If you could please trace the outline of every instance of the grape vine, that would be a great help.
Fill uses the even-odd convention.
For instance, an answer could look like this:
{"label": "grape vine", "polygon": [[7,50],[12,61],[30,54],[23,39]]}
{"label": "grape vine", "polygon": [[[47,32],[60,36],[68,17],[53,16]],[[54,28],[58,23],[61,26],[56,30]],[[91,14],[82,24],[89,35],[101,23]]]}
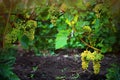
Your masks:
{"label": "grape vine", "polygon": [[57,10],[59,9],[55,7],[57,7],[55,3],[52,5],[51,5],[48,11],[49,11],[50,18],[50,22],[55,26],[56,26],[56,22],[59,10]]}
{"label": "grape vine", "polygon": [[[29,40],[25,42],[33,41],[33,43],[31,43],[33,47],[37,51],[39,51],[40,47],[42,49],[48,49],[48,48],[53,50],[63,48],[75,48],[84,49],[88,48],[89,50],[85,50],[81,55],[82,64],[82,68],[86,70],[89,66],[88,67],[90,61],[92,61],[93,65],[93,69],[95,74],[98,74],[100,70],[100,63],[103,58],[102,52],[103,53],[110,52],[114,50],[114,46],[116,47],[117,42],[119,47],[120,43],[120,36],[119,38],[120,28],[118,27],[120,19],[118,18],[120,10],[118,10],[118,9],[112,12],[114,4],[112,3],[106,5],[107,2],[115,1],[113,0],[109,0],[111,1],[106,0],[106,2],[103,0],[97,0],[99,1],[93,0],[94,1],[90,0],[91,1],[85,0],[75,0],[77,1],[72,0],[68,2],[67,0],[62,1],[58,0],[54,2],[54,0],[47,0],[50,1],[44,0],[41,4],[40,2],[36,0],[36,3],[40,5],[38,5],[33,7],[29,5],[33,3],[33,1],[28,4],[23,5],[27,7],[24,8],[18,7],[16,3],[20,2],[18,0],[15,4],[13,0],[10,0],[11,3],[13,3],[9,5],[11,6],[5,5],[10,3],[6,2],[0,3],[4,6],[0,5],[0,6],[5,7],[6,10],[0,8],[1,12],[0,15],[1,23],[0,21],[0,26],[3,26],[2,28],[0,27],[0,37],[2,37],[2,39],[0,39],[0,42],[8,44],[15,43],[13,42],[19,41],[26,36]],[[91,49],[95,51],[94,52],[88,51],[91,50]],[[77,3],[78,4],[73,4],[73,3]],[[22,4],[21,2],[19,6]],[[117,3],[116,0],[115,3]],[[18,9],[21,8],[21,10]],[[112,7],[110,6],[113,5]]]}
{"label": "grape vine", "polygon": [[10,30],[8,34],[6,34],[5,39],[5,43],[6,43],[10,44],[15,42],[19,39],[24,35],[26,35],[29,39],[30,41],[34,39],[35,28],[37,27],[37,22],[33,20],[28,20],[28,21],[24,23],[23,21],[19,22],[20,23],[15,23],[15,29],[14,27],[11,31]]}

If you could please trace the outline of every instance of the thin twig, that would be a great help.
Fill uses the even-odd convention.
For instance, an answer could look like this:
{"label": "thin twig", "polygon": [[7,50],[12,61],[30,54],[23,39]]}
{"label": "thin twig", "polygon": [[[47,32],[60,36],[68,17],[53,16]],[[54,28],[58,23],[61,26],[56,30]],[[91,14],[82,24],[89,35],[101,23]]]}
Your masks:
{"label": "thin twig", "polygon": [[6,23],[5,29],[3,33],[3,49],[5,45],[5,34],[6,34],[9,21],[11,12],[12,10],[12,1],[10,4],[10,7],[7,20]]}

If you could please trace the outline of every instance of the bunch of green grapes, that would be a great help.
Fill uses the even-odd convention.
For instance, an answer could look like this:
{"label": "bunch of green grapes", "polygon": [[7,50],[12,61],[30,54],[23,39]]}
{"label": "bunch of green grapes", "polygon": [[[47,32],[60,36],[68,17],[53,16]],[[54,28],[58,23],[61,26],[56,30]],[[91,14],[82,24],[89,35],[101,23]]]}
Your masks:
{"label": "bunch of green grapes", "polygon": [[49,13],[51,21],[52,24],[56,26],[56,22],[58,14],[58,10],[55,4],[51,5],[51,6],[49,10]]}
{"label": "bunch of green grapes", "polygon": [[[19,39],[17,38],[21,36],[19,35],[25,35],[30,39],[28,40],[33,40],[34,38],[35,29],[37,26],[37,22],[33,20],[29,20],[25,23],[22,21],[18,23],[15,23],[15,28],[12,28],[10,32],[9,30],[8,32],[5,36],[5,43],[9,44],[12,43],[13,43]],[[24,24],[23,25],[23,23],[24,23]]]}
{"label": "bunch of green grapes", "polygon": [[19,34],[17,34],[21,31],[18,29],[14,29],[13,27],[13,30],[7,34],[5,36],[5,43],[13,43],[18,40],[17,39],[17,38]]}
{"label": "bunch of green grapes", "polygon": [[90,53],[88,54],[87,54],[86,58],[87,60],[91,60],[91,61],[96,57],[92,54],[94,53]]}
{"label": "bunch of green grapes", "polygon": [[103,4],[97,4],[93,9],[93,11],[97,14],[95,14],[97,18],[100,18],[101,16],[100,10],[101,11],[103,7]]}
{"label": "bunch of green grapes", "polygon": [[103,4],[99,4],[95,5],[95,7],[93,9],[94,12],[99,13],[99,11],[103,8]]}
{"label": "bunch of green grapes", "polygon": [[28,40],[33,40],[34,39],[34,35],[35,31],[34,29],[30,29],[29,31],[24,31],[24,35],[25,35],[30,39]]}
{"label": "bunch of green grapes", "polygon": [[83,29],[85,33],[89,33],[93,30],[89,27],[91,26],[83,26]]}
{"label": "bunch of green grapes", "polygon": [[25,35],[30,39],[28,40],[33,40],[34,38],[35,29],[37,26],[37,22],[33,20],[28,20],[26,23],[26,24],[23,29],[24,36]]}
{"label": "bunch of green grapes", "polygon": [[59,11],[56,4],[52,4],[49,9],[49,11],[48,9],[49,14],[53,16],[53,15],[57,15]]}
{"label": "bunch of green grapes", "polygon": [[100,62],[103,58],[103,55],[102,54],[97,52],[98,51],[94,51],[92,54],[90,51],[86,50],[87,51],[82,52],[81,56],[82,64],[82,69],[87,69],[88,67],[89,62],[92,61],[93,63],[93,69],[95,74],[98,74],[100,70],[100,65],[101,67]]}
{"label": "bunch of green grapes", "polygon": [[10,29],[8,29],[8,33],[6,33],[5,38],[5,43],[10,44],[11,43],[15,43],[13,42],[17,41],[18,38],[20,34],[21,34],[24,27],[24,25],[22,23],[25,21],[20,21],[18,22],[14,22],[14,28]]}
{"label": "bunch of green grapes", "polygon": [[101,67],[100,62],[103,58],[104,56],[100,53],[96,51],[95,50],[92,54],[94,55],[94,58],[90,60],[94,61],[93,62],[93,69],[95,74],[98,74],[100,70],[100,65]]}
{"label": "bunch of green grapes", "polygon": [[57,18],[56,16],[52,16],[51,19],[50,23],[51,22],[54,26],[56,26],[56,22]]}
{"label": "bunch of green grapes", "polygon": [[90,61],[82,60],[82,69],[86,70],[88,68],[89,62]]}
{"label": "bunch of green grapes", "polygon": [[100,71],[101,64],[100,66],[100,61],[93,61],[93,66],[94,74],[98,74]]}
{"label": "bunch of green grapes", "polygon": [[95,57],[90,60],[94,61],[101,61],[102,60],[104,56],[100,53],[98,51],[95,51],[92,53],[94,56]]}
{"label": "bunch of green grapes", "polygon": [[90,60],[88,59],[87,59],[87,55],[91,54],[91,52],[87,50],[85,50],[85,51],[81,53],[81,59],[84,60]]}
{"label": "bunch of green grapes", "polygon": [[82,69],[87,69],[89,64],[89,62],[90,60],[86,58],[88,54],[92,53],[91,52],[87,50],[83,52],[82,52],[81,56],[82,64]]}

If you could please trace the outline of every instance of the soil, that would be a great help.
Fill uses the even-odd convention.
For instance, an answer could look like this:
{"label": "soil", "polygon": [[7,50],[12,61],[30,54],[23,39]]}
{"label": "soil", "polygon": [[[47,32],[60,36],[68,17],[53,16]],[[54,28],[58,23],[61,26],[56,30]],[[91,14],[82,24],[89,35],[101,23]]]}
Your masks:
{"label": "soil", "polygon": [[[55,55],[40,56],[36,56],[32,53],[34,52],[19,52],[14,65],[14,71],[18,76],[20,79],[21,80],[104,80],[106,79],[105,75],[107,72],[107,67],[108,69],[111,65],[111,64],[119,62],[120,58],[119,55],[110,54],[105,54],[105,58],[101,61],[101,69],[99,74],[95,75],[93,72],[92,63],[89,64],[89,67],[87,71],[82,70],[81,65],[81,59],[78,53],[80,53],[80,51],[76,52],[72,50],[72,51],[63,50],[61,51],[57,51],[57,54]],[[76,53],[78,54],[75,54]]]}

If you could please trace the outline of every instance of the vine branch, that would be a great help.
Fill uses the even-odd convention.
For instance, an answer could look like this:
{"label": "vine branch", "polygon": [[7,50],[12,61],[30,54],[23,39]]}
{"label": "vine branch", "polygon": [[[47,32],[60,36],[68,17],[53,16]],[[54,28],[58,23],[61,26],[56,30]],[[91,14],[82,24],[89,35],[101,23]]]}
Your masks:
{"label": "vine branch", "polygon": [[92,46],[87,43],[82,39],[80,39],[85,45],[95,50],[100,52],[100,49],[98,49]]}

